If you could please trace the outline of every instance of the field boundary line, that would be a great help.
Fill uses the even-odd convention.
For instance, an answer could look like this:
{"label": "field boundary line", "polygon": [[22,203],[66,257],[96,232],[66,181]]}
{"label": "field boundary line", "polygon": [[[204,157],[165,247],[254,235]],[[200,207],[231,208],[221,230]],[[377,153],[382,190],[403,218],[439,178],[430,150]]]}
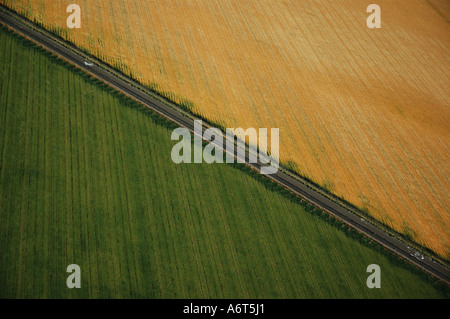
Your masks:
{"label": "field boundary line", "polygon": [[429,0],[426,0],[427,4],[440,16],[448,23],[450,23],[450,20]]}

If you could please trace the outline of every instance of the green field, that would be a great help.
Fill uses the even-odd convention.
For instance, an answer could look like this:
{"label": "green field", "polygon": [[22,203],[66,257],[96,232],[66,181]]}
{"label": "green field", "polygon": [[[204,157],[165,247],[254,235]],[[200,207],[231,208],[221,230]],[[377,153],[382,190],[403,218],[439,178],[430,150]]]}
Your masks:
{"label": "green field", "polygon": [[[154,115],[119,96],[2,28],[0,36],[0,298],[448,298],[448,290],[434,284],[432,280],[386,253],[350,236],[333,224],[306,211],[306,207],[275,191],[270,190],[264,182],[248,173],[227,164],[173,164],[170,157],[171,148],[176,142],[170,140],[171,129]],[[380,265],[382,272],[382,289],[366,288],[366,267],[373,263]],[[73,263],[80,265],[82,289],[66,288],[66,267]]]}

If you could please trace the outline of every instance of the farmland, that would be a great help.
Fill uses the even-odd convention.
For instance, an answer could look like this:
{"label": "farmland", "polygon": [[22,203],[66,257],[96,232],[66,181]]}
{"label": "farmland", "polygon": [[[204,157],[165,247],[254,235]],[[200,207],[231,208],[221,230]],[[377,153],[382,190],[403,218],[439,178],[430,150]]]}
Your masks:
{"label": "farmland", "polygon": [[67,30],[65,8],[72,1],[30,0],[0,0],[6,5],[96,56],[203,117],[226,127],[280,127],[280,158],[285,165],[359,207],[373,217],[447,259],[449,255],[449,144],[450,132],[448,128],[450,98],[448,88],[449,81],[448,4],[443,0],[380,0],[383,27],[372,31],[365,26],[369,1],[200,1],[78,1],[83,11],[82,29]]}
{"label": "farmland", "polygon": [[[259,180],[229,165],[175,165],[170,159],[171,131],[161,119],[79,72],[75,71],[1,28],[0,42],[0,298],[7,298],[208,298],[212,297],[247,298],[307,297],[328,298],[427,298],[446,297],[448,293],[437,288],[416,270],[411,270],[387,253],[376,250],[306,211],[308,206],[298,204],[277,192],[271,191]],[[376,262],[383,270],[383,289],[368,289],[365,284],[367,265]],[[82,268],[82,288],[70,290],[65,285],[67,264],[76,263]]]}

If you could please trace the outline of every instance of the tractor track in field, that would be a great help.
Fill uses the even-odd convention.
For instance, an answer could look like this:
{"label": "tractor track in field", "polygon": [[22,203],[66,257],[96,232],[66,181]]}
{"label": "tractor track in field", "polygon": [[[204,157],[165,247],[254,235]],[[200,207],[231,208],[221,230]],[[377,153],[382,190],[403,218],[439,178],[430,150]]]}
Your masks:
{"label": "tractor track in field", "polygon": [[[70,45],[62,44],[56,40],[47,36],[48,32],[31,23],[24,23],[8,10],[0,6],[0,22],[20,34],[26,37],[99,79],[156,112],[184,127],[194,133],[194,123],[195,117],[164,102],[164,99],[145,92],[146,88],[134,81],[119,74],[110,67]],[[448,268],[425,254],[416,250],[403,241],[397,238],[351,211],[337,200],[329,195],[323,193],[311,186],[308,181],[299,176],[295,175],[280,168],[277,173],[267,176],[276,182],[286,187],[293,192],[324,210],[353,228],[359,232],[364,234],[399,256],[440,280],[444,281],[448,286],[450,283],[450,272]],[[245,157],[246,163],[259,170],[263,166],[258,163],[249,163],[247,152]],[[202,130],[208,129],[208,125],[204,125]]]}

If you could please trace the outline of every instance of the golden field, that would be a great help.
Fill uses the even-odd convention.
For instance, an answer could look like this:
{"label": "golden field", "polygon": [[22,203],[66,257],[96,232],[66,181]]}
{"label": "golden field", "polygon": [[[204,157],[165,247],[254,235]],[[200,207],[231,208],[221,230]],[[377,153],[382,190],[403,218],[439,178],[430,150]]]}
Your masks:
{"label": "golden field", "polygon": [[[227,127],[280,127],[280,159],[301,174],[324,186],[335,194],[368,211],[370,215],[392,228],[411,237],[418,243],[449,260],[450,204],[449,166],[450,150],[450,44],[450,2],[446,0],[329,0],[286,1],[260,0],[148,0],[0,0],[4,4],[30,19],[38,22],[145,84],[165,92],[178,102],[189,101],[193,103],[193,112]],[[69,30],[66,25],[66,7],[72,3],[80,4],[82,11],[82,28]],[[382,29],[368,29],[366,7],[374,2],[381,6]]]}

